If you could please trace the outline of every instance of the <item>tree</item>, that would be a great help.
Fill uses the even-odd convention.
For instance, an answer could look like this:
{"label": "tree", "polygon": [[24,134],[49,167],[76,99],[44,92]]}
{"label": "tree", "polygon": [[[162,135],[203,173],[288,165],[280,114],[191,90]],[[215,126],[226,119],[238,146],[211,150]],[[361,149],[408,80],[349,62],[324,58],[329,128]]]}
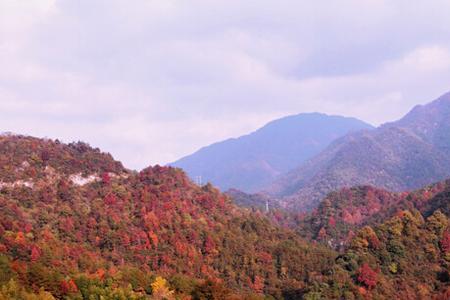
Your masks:
{"label": "tree", "polygon": [[253,290],[257,293],[263,293],[264,287],[265,286],[264,282],[264,278],[261,277],[256,275],[253,281],[253,287],[252,285]]}
{"label": "tree", "polygon": [[102,182],[105,185],[109,185],[111,181],[111,178],[108,172],[103,172],[101,176]]}
{"label": "tree", "polygon": [[61,281],[61,289],[63,293],[63,294],[67,294],[74,293],[78,292],[78,288],[73,279],[68,279],[70,280],[65,280]]}
{"label": "tree", "polygon": [[155,281],[151,284],[152,292],[152,299],[157,300],[166,300],[173,299],[173,293],[174,292],[169,289],[167,281],[163,278],[159,276],[155,278]]}
{"label": "tree", "polygon": [[446,253],[450,252],[450,231],[446,231],[445,233],[444,231],[443,237],[440,242],[441,250],[445,253]]}
{"label": "tree", "polygon": [[377,272],[371,269],[369,265],[365,263],[358,269],[357,274],[358,274],[357,279],[358,282],[366,286],[367,288],[371,289],[376,286],[377,282]]}
{"label": "tree", "polygon": [[49,293],[42,290],[39,291],[39,294],[32,294],[25,291],[23,287],[19,286],[13,279],[9,283],[1,287],[0,288],[0,300],[20,299],[29,300],[55,300],[55,298]]}
{"label": "tree", "polygon": [[192,294],[193,298],[193,300],[223,300],[230,299],[231,294],[230,290],[229,290],[221,284],[215,281],[210,280],[206,280],[205,282],[196,288]]}
{"label": "tree", "polygon": [[31,261],[36,261],[40,258],[41,252],[39,248],[37,246],[33,246],[31,250]]}

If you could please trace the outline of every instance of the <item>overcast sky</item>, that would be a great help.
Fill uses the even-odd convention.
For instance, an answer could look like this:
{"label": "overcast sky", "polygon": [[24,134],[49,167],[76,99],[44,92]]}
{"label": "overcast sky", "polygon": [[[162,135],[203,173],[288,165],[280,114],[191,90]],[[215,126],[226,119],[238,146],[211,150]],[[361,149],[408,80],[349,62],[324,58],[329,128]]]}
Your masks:
{"label": "overcast sky", "polygon": [[64,141],[82,140],[111,153],[128,167],[139,169],[152,164],[165,164],[213,142],[247,133],[276,118],[287,115],[313,111],[356,117],[376,125],[399,118],[415,105],[429,102],[450,89],[450,1],[372,0],[276,1],[192,0],[0,0],[0,130],[43,137],[58,138]]}

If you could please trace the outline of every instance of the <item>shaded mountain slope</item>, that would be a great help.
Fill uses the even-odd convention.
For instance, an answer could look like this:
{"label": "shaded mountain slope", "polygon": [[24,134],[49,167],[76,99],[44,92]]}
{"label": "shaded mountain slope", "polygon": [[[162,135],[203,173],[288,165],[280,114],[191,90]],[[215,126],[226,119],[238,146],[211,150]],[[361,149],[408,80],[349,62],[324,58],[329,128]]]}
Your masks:
{"label": "shaded mountain slope", "polygon": [[266,190],[270,195],[282,198],[282,205],[302,211],[313,209],[326,194],[343,187],[349,187],[357,185],[371,185],[394,191],[402,191],[414,189],[442,180],[450,176],[450,156],[447,151],[450,146],[449,130],[450,126],[449,112],[450,108],[450,94],[446,94],[430,104],[414,108],[411,112],[398,122],[389,123],[381,126],[375,130],[352,133],[337,140],[318,155],[302,165],[282,176]]}
{"label": "shaded mountain slope", "polygon": [[235,139],[231,139],[208,146],[189,156],[183,158],[170,165],[183,168],[193,179],[200,175],[205,183],[209,181],[223,190],[231,188],[236,188],[246,192],[251,192],[260,189],[273,180],[279,175],[297,166],[322,151],[331,141],[352,131],[373,128],[369,125],[356,119],[314,113],[310,114],[301,114],[287,117],[273,121],[253,133]]}

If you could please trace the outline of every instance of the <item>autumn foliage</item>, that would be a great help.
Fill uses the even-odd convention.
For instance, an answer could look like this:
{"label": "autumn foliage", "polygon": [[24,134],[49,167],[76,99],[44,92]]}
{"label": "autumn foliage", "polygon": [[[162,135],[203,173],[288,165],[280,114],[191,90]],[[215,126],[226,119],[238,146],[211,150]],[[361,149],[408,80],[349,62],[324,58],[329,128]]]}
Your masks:
{"label": "autumn foliage", "polygon": [[450,189],[446,182],[411,193],[394,194],[369,187],[356,187],[331,194],[314,213],[300,215],[278,210],[266,213],[256,209],[245,209],[235,206],[230,198],[210,185],[199,186],[190,181],[181,169],[153,166],[138,172],[127,170],[110,156],[83,143],[65,144],[56,141],[17,136],[0,136],[0,299],[148,299],[361,299],[415,299],[416,295],[422,299],[445,296],[449,282],[450,242],[448,221]]}
{"label": "autumn foliage", "polygon": [[371,289],[376,286],[377,282],[377,272],[371,269],[369,265],[365,263],[358,269],[357,274],[357,278],[358,282],[364,285],[368,288]]}
{"label": "autumn foliage", "polygon": [[[275,226],[262,214],[240,209],[233,205],[229,198],[210,185],[198,186],[190,181],[182,170],[157,166],[134,172],[125,169],[108,155],[81,143],[67,145],[55,141],[16,136],[0,137],[0,203],[1,207],[0,230],[0,269],[0,286],[12,279],[27,289],[36,291],[41,287],[57,298],[76,299],[103,294],[108,295],[123,294],[135,297],[165,298],[200,295],[201,289],[221,289],[210,293],[225,293],[231,295],[260,295],[269,293],[278,297],[282,294],[283,286],[300,285],[307,279],[307,270],[325,270],[334,257],[334,252],[321,246],[310,246],[291,231]],[[214,285],[205,285],[205,280],[210,280]]]}

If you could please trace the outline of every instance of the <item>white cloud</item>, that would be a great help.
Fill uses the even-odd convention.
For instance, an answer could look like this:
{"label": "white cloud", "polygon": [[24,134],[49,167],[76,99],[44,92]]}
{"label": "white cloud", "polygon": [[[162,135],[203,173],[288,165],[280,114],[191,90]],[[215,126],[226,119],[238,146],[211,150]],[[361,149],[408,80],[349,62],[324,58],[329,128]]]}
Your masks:
{"label": "white cloud", "polygon": [[419,48],[409,54],[403,59],[402,64],[410,67],[411,71],[420,72],[436,72],[445,71],[450,68],[450,54],[449,50],[443,47],[439,46],[432,46],[426,47]]}

